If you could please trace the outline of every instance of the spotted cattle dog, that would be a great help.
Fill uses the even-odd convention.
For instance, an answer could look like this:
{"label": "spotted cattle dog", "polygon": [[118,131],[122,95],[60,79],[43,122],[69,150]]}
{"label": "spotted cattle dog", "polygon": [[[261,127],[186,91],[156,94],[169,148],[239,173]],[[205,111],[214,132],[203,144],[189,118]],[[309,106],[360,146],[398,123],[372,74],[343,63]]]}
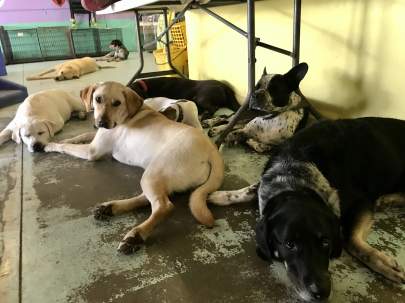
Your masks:
{"label": "spotted cattle dog", "polygon": [[405,283],[405,272],[395,259],[368,244],[366,240],[373,222],[373,217],[376,207],[389,204],[405,205],[405,121],[387,118],[364,118],[329,121],[322,121],[302,130],[271,151],[269,160],[259,183],[236,191],[219,191],[210,195],[209,202],[223,205],[251,201],[258,197],[260,218],[256,230],[257,254],[267,260],[275,259],[284,262],[286,269],[300,296],[306,301],[324,301],[331,295],[331,277],[328,271],[329,260],[340,256],[343,246],[352,255],[374,271],[397,283]]}
{"label": "spotted cattle dog", "polygon": [[[261,78],[257,84],[248,109],[237,124],[234,131],[230,132],[224,141],[229,144],[245,143],[258,152],[264,152],[270,150],[272,146],[279,144],[303,127],[307,125],[310,108],[308,103],[303,100],[303,96],[298,92],[299,84],[306,74],[309,66],[305,63],[300,63],[285,74],[267,74],[265,68]],[[229,122],[232,116],[220,116],[202,122],[203,127],[212,127],[208,132],[208,136],[215,136],[221,133]]]}

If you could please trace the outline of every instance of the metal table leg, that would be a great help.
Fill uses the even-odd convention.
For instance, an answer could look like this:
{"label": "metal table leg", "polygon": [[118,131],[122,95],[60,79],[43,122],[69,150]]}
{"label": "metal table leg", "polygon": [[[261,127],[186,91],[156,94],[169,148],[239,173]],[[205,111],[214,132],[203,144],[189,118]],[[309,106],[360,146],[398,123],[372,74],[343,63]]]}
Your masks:
{"label": "metal table leg", "polygon": [[248,92],[244,102],[236,113],[233,117],[228,125],[217,140],[216,142],[217,146],[221,145],[228,134],[231,131],[243,112],[248,108],[251,96],[254,90],[255,84],[255,64],[256,60],[255,55],[256,40],[255,35],[255,27],[254,0],[247,0],[247,17],[248,39]]}

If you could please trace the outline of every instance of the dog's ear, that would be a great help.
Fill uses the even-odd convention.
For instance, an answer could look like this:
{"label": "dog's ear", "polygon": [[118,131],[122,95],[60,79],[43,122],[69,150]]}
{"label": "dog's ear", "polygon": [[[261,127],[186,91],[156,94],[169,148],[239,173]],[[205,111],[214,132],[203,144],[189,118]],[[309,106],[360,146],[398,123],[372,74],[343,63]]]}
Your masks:
{"label": "dog's ear", "polygon": [[53,121],[45,120],[41,120],[42,124],[43,122],[46,127],[47,127],[50,137],[53,137],[55,133],[55,123],[51,122]]}
{"label": "dog's ear", "polygon": [[143,100],[136,92],[131,89],[127,87],[125,87],[123,92],[126,99],[127,110],[128,112],[128,117],[133,117],[143,105]]}
{"label": "dog's ear", "polygon": [[272,241],[271,236],[271,229],[269,220],[265,217],[264,217],[259,220],[259,221],[256,226],[256,252],[258,256],[264,260],[269,261],[273,260],[272,259],[272,250],[271,245]]}
{"label": "dog's ear", "polygon": [[97,87],[97,85],[90,85],[80,91],[80,96],[82,101],[85,106],[87,112],[89,112],[93,109],[92,102],[94,92]]}
{"label": "dog's ear", "polygon": [[18,144],[22,143],[21,142],[20,129],[20,127],[15,127],[12,132],[12,140]]}
{"label": "dog's ear", "polygon": [[299,85],[301,81],[305,76],[308,70],[308,66],[307,63],[300,63],[292,68],[291,70],[287,72],[284,76],[287,81],[289,87],[292,91],[298,89]]}
{"label": "dog's ear", "polygon": [[263,72],[262,76],[263,76],[267,75],[267,71],[265,66]]}

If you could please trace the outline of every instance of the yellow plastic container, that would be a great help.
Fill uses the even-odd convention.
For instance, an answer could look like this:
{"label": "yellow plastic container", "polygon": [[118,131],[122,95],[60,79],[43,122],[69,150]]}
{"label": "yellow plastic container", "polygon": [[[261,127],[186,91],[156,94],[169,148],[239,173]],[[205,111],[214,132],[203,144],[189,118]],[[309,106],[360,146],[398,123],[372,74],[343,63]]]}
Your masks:
{"label": "yellow plastic container", "polygon": [[184,20],[173,25],[170,31],[172,41],[173,45],[179,48],[186,48],[187,46],[186,28],[186,24]]}
{"label": "yellow plastic container", "polygon": [[[188,65],[187,48],[179,48],[173,45],[170,46],[171,56],[171,60],[174,67],[179,70],[182,74],[188,75]],[[165,48],[155,50],[153,53],[155,58],[155,62],[157,65],[159,70],[169,70],[170,68]]]}

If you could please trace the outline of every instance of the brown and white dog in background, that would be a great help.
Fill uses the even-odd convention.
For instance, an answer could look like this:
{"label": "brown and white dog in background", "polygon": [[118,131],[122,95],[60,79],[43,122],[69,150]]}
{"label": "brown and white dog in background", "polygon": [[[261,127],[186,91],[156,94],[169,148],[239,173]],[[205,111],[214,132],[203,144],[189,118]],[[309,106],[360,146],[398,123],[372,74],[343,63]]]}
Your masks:
{"label": "brown and white dog in background", "polygon": [[117,61],[127,60],[129,53],[128,49],[125,47],[121,40],[115,39],[116,40],[112,40],[109,46],[109,48],[113,50],[109,52],[109,53],[102,57],[97,59],[97,61],[105,61],[109,62],[113,61]]}

